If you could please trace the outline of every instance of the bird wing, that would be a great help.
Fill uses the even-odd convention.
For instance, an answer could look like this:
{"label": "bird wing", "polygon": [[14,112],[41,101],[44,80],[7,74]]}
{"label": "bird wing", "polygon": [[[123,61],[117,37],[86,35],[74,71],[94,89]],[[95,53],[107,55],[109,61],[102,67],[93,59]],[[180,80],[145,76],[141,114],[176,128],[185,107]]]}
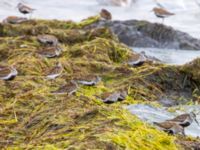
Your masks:
{"label": "bird wing", "polygon": [[158,12],[159,14],[168,15],[174,15],[174,13],[172,13],[164,9],[160,8],[159,10],[158,8]]}
{"label": "bird wing", "polygon": [[36,10],[25,5],[23,5],[22,10],[27,11],[33,11]]}
{"label": "bird wing", "polygon": [[183,114],[181,115],[180,115],[172,119],[169,119],[168,121],[181,122],[185,120],[188,116],[188,114]]}
{"label": "bird wing", "polygon": [[4,77],[11,73],[11,70],[8,68],[4,68],[0,70],[0,77]]}
{"label": "bird wing", "polygon": [[153,123],[159,127],[166,129],[168,129],[172,128],[174,124],[168,121],[163,121],[165,122],[159,122],[161,123],[155,122]]}

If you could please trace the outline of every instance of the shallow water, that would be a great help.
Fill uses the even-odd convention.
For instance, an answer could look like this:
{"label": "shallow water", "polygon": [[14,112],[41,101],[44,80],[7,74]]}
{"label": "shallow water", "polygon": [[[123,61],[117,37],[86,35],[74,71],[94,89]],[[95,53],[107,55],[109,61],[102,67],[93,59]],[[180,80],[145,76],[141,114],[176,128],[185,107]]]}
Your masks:
{"label": "shallow water", "polygon": [[[112,12],[114,19],[124,20],[131,19],[141,19],[148,20],[152,22],[161,22],[161,20],[159,19],[151,12],[152,8],[156,6],[155,0],[137,0],[133,5],[125,7],[103,6],[97,2],[101,0],[73,0],[75,1],[67,0],[47,0],[43,1],[39,0],[0,0],[0,19],[2,19],[9,15],[20,15],[15,7],[19,1],[25,2],[33,8],[37,9],[33,16],[34,18],[57,19],[62,19],[66,20],[71,19],[77,21],[79,21],[89,16],[98,14],[101,8],[105,8]],[[176,15],[166,19],[165,24],[172,26],[177,29],[187,32],[196,37],[200,37],[200,8],[194,0],[157,0],[165,7],[172,12],[176,13]],[[102,0],[105,1],[107,0]]]}
{"label": "shallow water", "polygon": [[186,50],[181,50],[165,49],[148,48],[131,48],[135,51],[139,53],[143,51],[144,51],[147,56],[150,56],[155,57],[162,61],[163,63],[175,65],[181,65],[191,61],[196,58],[199,57],[200,57],[200,51]]}
{"label": "shallow water", "polygon": [[[147,122],[151,124],[153,124],[153,122],[160,122],[164,121],[168,119],[171,119],[178,115],[185,113],[189,113],[189,112],[193,111],[197,113],[198,113],[200,109],[200,105],[192,106],[182,106],[182,111],[179,110],[177,106],[177,108],[174,107],[175,111],[176,109],[178,110],[173,113],[168,111],[167,108],[157,108],[149,105],[143,104],[138,104],[134,105],[131,105],[126,107],[131,113],[137,116],[142,120]],[[185,128],[185,134],[191,136],[196,137],[200,136],[200,127],[195,123],[197,122],[193,122],[189,127]],[[197,115],[197,119],[200,123],[200,115]]]}

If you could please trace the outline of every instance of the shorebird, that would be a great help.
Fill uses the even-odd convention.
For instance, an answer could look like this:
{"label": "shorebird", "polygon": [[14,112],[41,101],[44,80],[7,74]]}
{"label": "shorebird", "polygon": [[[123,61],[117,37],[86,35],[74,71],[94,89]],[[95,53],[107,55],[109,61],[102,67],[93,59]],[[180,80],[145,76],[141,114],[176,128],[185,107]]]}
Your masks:
{"label": "shorebird", "polygon": [[44,57],[51,58],[60,56],[62,49],[58,46],[53,46],[49,47],[45,47],[42,49],[38,51],[38,54]]}
{"label": "shorebird", "polygon": [[102,95],[103,100],[101,100],[105,103],[106,103],[110,104],[115,102],[124,100],[126,98],[127,94],[127,92],[125,91],[115,91],[117,92],[105,93]]}
{"label": "shorebird", "polygon": [[25,15],[28,14],[34,13],[32,12],[36,9],[30,8],[30,7],[25,5],[21,3],[18,3],[17,7],[19,11],[20,12]]}
{"label": "shorebird", "polygon": [[77,84],[78,83],[88,86],[93,86],[97,84],[101,81],[101,78],[99,76],[93,75],[90,75],[86,76],[77,80]]}
{"label": "shorebird", "polygon": [[137,67],[143,65],[147,60],[147,58],[144,53],[140,53],[137,55],[133,55],[133,57],[128,61],[128,65],[135,67]]}
{"label": "shorebird", "polygon": [[104,9],[102,9],[100,13],[100,17],[105,20],[111,20],[112,19],[112,15],[108,10]]}
{"label": "shorebird", "polygon": [[37,40],[41,43],[47,45],[55,46],[58,45],[58,41],[57,37],[56,37],[52,35],[45,34],[43,35],[39,35],[37,36]]}
{"label": "shorebird", "polygon": [[153,11],[158,18],[162,18],[162,19],[164,23],[164,20],[165,18],[176,14],[170,12],[163,8],[160,8],[156,7],[152,9],[154,10]]}
{"label": "shorebird", "polygon": [[13,67],[0,65],[0,79],[3,80],[10,80],[16,77],[18,73],[16,69]]}
{"label": "shorebird", "polygon": [[196,118],[196,114],[193,112],[190,113],[182,114],[172,119],[168,120],[169,121],[178,123],[180,126],[185,127],[190,126],[194,120],[197,124],[198,125],[200,126],[199,123]]}
{"label": "shorebird", "polygon": [[53,94],[68,94],[69,96],[73,94],[77,91],[78,87],[77,83],[73,80],[71,81],[65,85],[62,86],[55,91],[50,92]]}
{"label": "shorebird", "polygon": [[61,75],[61,74],[63,71],[63,67],[61,63],[59,62],[55,65],[57,66],[55,66],[51,69],[49,71],[47,76],[45,76],[49,79],[54,79]]}
{"label": "shorebird", "polygon": [[185,136],[185,134],[184,127],[183,127],[178,124],[174,122],[168,121],[164,121],[166,122],[157,123],[159,122],[154,122],[155,126],[156,125],[164,131],[170,134],[174,135],[175,134],[179,134],[180,133]]}
{"label": "shorebird", "polygon": [[28,19],[26,18],[14,16],[10,16],[8,17],[2,21],[3,23],[8,24],[18,24],[28,21]]}

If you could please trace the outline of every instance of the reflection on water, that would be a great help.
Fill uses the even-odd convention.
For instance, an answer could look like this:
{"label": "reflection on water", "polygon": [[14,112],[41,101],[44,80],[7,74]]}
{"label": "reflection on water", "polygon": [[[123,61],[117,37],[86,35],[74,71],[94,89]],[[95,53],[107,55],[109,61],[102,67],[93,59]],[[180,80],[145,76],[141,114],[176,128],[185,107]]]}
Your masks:
{"label": "reflection on water", "polygon": [[184,50],[176,50],[164,49],[148,48],[133,48],[133,50],[137,52],[141,52],[144,51],[147,56],[153,56],[165,63],[170,64],[177,65],[181,65],[193,60],[194,59],[198,57],[200,57],[200,51]]}
{"label": "reflection on water", "polygon": [[[179,111],[177,107],[177,111],[174,113],[168,112],[166,108],[157,108],[149,105],[141,104],[137,104],[135,105],[131,105],[126,107],[131,113],[137,116],[142,120],[147,122],[151,124],[153,124],[153,122],[160,122],[164,121],[168,119],[171,119],[178,115],[185,113],[189,113],[189,112],[193,111],[197,113],[198,113],[200,109],[200,105],[190,106],[182,106],[183,111]],[[194,121],[189,127],[185,128],[185,131],[186,135],[190,135],[191,136],[196,137],[200,136],[200,128]],[[200,115],[197,115],[197,120],[200,121]],[[174,109],[176,109],[175,107]]]}

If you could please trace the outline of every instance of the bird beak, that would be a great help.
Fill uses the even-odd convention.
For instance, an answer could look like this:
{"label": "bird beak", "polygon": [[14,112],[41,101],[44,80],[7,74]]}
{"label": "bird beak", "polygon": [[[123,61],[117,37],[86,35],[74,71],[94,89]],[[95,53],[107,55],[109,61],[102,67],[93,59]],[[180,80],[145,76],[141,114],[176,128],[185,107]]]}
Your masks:
{"label": "bird beak", "polygon": [[198,123],[197,119],[194,119],[198,126],[200,126],[199,121]]}

